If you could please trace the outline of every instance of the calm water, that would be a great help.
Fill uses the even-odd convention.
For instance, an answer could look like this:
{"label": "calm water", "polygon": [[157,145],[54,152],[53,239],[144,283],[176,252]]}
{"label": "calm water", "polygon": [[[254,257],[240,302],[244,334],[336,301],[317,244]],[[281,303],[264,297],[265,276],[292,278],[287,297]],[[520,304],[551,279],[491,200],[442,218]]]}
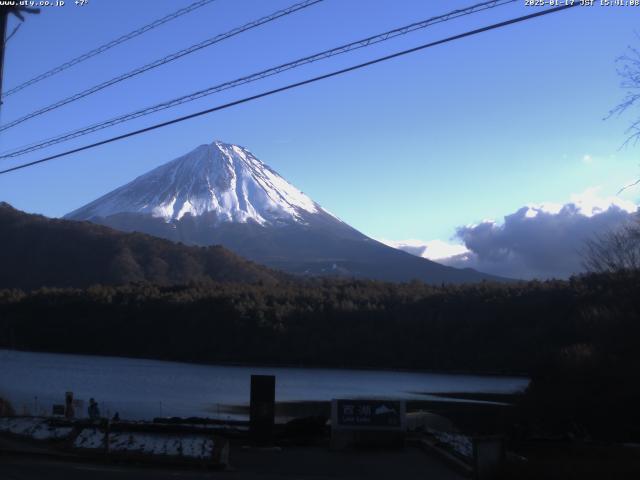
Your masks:
{"label": "calm water", "polygon": [[438,399],[428,393],[449,392],[511,393],[524,389],[529,381],[523,378],[381,371],[200,365],[152,360],[45,353],[19,352],[0,349],[0,396],[9,400],[20,413],[49,413],[53,403],[63,403],[65,391],[73,391],[76,399],[86,402],[91,396],[100,401],[105,415],[118,411],[123,418],[149,418],[160,415],[171,416],[190,416],[229,417],[223,413],[225,405],[244,405],[248,404],[250,376],[254,374],[276,374],[276,398],[277,402],[300,401],[327,401],[333,398],[366,397],[410,399]]}

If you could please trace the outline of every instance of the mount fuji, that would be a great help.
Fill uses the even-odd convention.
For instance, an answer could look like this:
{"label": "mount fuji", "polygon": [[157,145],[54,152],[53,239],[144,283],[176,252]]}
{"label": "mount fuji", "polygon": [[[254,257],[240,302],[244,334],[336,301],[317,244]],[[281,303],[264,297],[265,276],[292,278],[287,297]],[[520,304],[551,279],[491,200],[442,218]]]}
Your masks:
{"label": "mount fuji", "polygon": [[338,275],[394,281],[421,280],[430,283],[452,282],[456,283],[498,279],[470,269],[454,269],[389,247],[362,234],[327,211],[243,147],[214,141],[150,171],[127,184],[66,215],[65,219],[89,221],[125,231],[138,231],[191,245],[207,245],[220,244],[249,259],[290,273],[313,275]]}

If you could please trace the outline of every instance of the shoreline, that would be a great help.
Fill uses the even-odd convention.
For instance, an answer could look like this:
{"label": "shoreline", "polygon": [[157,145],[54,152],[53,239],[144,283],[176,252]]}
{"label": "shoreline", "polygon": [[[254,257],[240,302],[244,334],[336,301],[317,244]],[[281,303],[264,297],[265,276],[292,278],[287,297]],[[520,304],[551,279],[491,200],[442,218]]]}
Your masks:
{"label": "shoreline", "polygon": [[463,376],[492,377],[501,377],[531,380],[531,375],[525,372],[453,370],[414,369],[366,366],[337,366],[329,364],[315,364],[311,365],[305,364],[267,363],[258,364],[247,362],[217,362],[213,363],[172,359],[168,358],[121,355],[108,355],[101,353],[57,351],[45,350],[23,350],[0,345],[0,353],[5,352],[67,355],[78,356],[89,356],[110,359],[116,358],[120,359],[145,360],[178,364],[227,367],[236,367],[275,368],[317,370],[330,370],[343,371],[348,370],[365,372],[370,371],[408,373],[422,373]]}

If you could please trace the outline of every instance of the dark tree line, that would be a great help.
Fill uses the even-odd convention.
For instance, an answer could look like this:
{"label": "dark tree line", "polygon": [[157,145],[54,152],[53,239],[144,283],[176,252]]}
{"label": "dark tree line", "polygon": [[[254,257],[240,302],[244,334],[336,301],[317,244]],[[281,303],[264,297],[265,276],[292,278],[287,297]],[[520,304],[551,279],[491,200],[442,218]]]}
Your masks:
{"label": "dark tree line", "polygon": [[16,349],[145,357],[194,362],[272,364],[315,366],[396,368],[478,372],[528,373],[535,380],[523,404],[528,416],[564,430],[579,424],[600,435],[640,437],[640,419],[636,407],[640,399],[640,349],[640,273],[634,270],[614,273],[593,274],[560,281],[432,287],[419,282],[405,284],[323,279],[298,284],[287,280],[274,284],[196,283],[184,286],[132,285],[115,287],[96,286],[85,289],[0,290],[0,346]]}
{"label": "dark tree line", "polygon": [[161,286],[145,283],[122,286],[95,286],[85,289],[45,288],[29,292],[18,290],[0,290],[0,345],[11,348],[150,357],[201,362],[251,362],[288,364],[517,372],[533,373],[547,362],[562,358],[595,359],[617,363],[635,358],[631,340],[640,340],[640,273],[624,272],[577,277],[567,281],[558,281],[433,287],[417,282],[405,284],[328,279],[267,284],[195,283],[184,286]]}

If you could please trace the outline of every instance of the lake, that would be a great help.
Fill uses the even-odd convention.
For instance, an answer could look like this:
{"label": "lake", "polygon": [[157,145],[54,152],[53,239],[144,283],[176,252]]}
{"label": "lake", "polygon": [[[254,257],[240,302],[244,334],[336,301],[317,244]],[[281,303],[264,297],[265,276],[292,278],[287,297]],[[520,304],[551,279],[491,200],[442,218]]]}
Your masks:
{"label": "lake", "polygon": [[141,359],[13,351],[0,349],[0,396],[10,401],[19,414],[39,414],[50,413],[52,404],[63,404],[65,391],[71,391],[80,402],[78,410],[84,413],[89,398],[93,397],[99,402],[103,414],[110,415],[117,411],[123,419],[148,419],[157,416],[202,416],[214,418],[243,418],[244,414],[231,414],[227,407],[248,405],[250,377],[254,373],[276,375],[276,402],[309,402],[328,401],[334,398],[390,398],[412,400],[443,400],[437,393],[515,393],[526,388],[529,379],[521,377],[489,376],[370,370],[204,365]]}

